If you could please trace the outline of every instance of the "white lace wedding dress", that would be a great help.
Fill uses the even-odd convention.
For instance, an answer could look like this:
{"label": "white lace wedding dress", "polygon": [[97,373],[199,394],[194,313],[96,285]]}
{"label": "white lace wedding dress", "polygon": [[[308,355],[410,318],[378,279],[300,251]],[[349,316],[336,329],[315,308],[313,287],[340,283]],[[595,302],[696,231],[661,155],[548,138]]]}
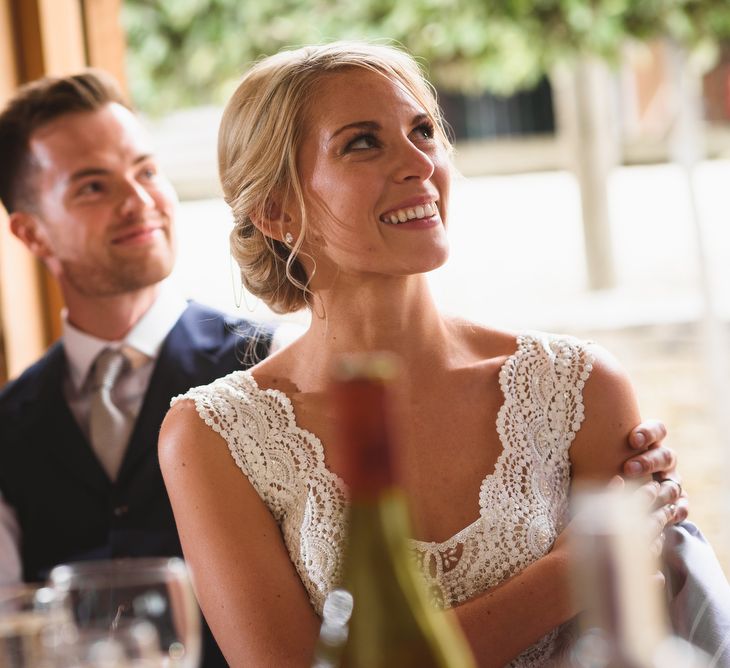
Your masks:
{"label": "white lace wedding dress", "polygon": [[[582,390],[592,368],[592,359],[583,343],[573,338],[532,332],[518,336],[518,349],[505,361],[499,376],[504,399],[495,425],[503,447],[493,472],[483,479],[479,495],[480,518],[443,543],[410,541],[435,605],[446,608],[455,606],[502,582],[546,554],[566,522],[570,477],[569,448],[583,420]],[[346,534],[347,490],[342,480],[325,467],[322,444],[315,435],[298,427],[290,400],[281,391],[259,388],[249,371],[238,371],[172,400],[193,399],[200,417],[225,440],[235,461],[265,502],[280,527],[288,551],[319,615],[327,594],[341,579],[343,538]],[[559,629],[555,629],[521,654],[509,666],[545,666],[557,650]]]}

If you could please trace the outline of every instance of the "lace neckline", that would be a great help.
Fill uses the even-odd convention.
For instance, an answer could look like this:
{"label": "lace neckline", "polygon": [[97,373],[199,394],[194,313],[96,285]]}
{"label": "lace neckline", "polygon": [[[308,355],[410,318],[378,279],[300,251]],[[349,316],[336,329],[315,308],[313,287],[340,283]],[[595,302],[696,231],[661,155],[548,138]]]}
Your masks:
{"label": "lace neckline", "polygon": [[[483,477],[477,497],[477,506],[480,516],[448,538],[442,541],[427,541],[409,537],[410,546],[419,550],[433,550],[448,549],[463,541],[464,537],[473,532],[475,526],[481,521],[482,509],[482,499],[486,485],[493,480],[503,487],[501,473],[509,453],[510,444],[504,429],[505,414],[509,407],[510,400],[506,384],[506,370],[513,364],[520,353],[525,335],[516,336],[517,344],[516,349],[510,353],[501,366],[498,374],[502,400],[497,416],[495,425],[502,448],[494,464],[494,470]],[[310,443],[319,468],[348,499],[349,496],[348,488],[344,480],[327,466],[324,455],[324,447],[319,437],[312,432],[298,425],[292,401],[284,391],[272,388],[261,388],[250,370],[238,372],[246,377],[255,391],[276,399],[284,411],[287,421],[286,428],[300,436]]]}
{"label": "lace neckline", "polygon": [[312,432],[298,425],[292,401],[288,395],[281,390],[270,388],[261,388],[250,370],[244,370],[239,373],[246,377],[255,391],[261,394],[271,397],[277,401],[282,408],[287,420],[286,429],[300,436],[312,445],[312,449],[318,466],[340,491],[347,497],[348,493],[348,488],[344,480],[327,466],[324,455],[324,447],[319,437]]}

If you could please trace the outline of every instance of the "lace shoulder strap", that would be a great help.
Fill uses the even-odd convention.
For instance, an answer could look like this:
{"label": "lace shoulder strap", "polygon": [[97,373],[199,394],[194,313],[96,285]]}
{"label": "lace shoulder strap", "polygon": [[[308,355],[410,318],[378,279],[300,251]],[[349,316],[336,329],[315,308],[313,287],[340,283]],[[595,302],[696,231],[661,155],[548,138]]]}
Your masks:
{"label": "lace shoulder strap", "polygon": [[500,383],[504,394],[507,411],[532,433],[533,441],[539,451],[556,453],[568,450],[584,419],[583,390],[593,368],[593,357],[588,348],[588,344],[574,337],[536,332],[528,332],[517,337],[518,349],[503,367],[500,374]]}
{"label": "lace shoulder strap", "polygon": [[237,371],[206,386],[194,388],[172,400],[193,399],[200,418],[224,438],[236,463],[252,484],[278,524],[288,551],[316,610],[321,614],[326,594],[333,585],[341,580],[340,542],[345,530],[346,489],[343,482],[326,468],[322,444],[314,434],[297,426],[291,399],[278,390],[260,388],[249,371]]}
{"label": "lace shoulder strap", "polygon": [[284,459],[273,457],[267,444],[285,431],[285,426],[294,421],[290,403],[279,401],[275,391],[261,391],[248,371],[236,371],[207,385],[195,387],[172,399],[171,406],[183,399],[192,400],[201,419],[225,440],[234,460],[278,520],[286,505],[284,483],[290,476],[284,475],[281,469],[287,469],[292,456]]}

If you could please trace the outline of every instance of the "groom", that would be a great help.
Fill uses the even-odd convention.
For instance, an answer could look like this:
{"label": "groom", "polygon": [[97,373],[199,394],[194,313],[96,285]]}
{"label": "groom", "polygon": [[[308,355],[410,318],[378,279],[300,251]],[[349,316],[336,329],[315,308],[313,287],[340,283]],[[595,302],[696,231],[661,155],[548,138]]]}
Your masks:
{"label": "groom", "polygon": [[[175,260],[175,194],[159,168],[148,139],[135,115],[129,110],[114,81],[101,72],[88,71],[71,77],[39,80],[20,89],[0,115],[0,200],[8,211],[11,230],[57,279],[65,301],[63,337],[37,362],[0,392],[0,584],[43,580],[52,567],[63,562],[131,556],[181,555],[181,548],[157,461],[156,444],[159,426],[173,396],[254,362],[267,354],[271,333],[246,322],[234,321],[204,306],[181,302],[161,286]],[[660,445],[665,431],[660,423],[645,423],[632,433],[636,449],[652,447],[627,463],[627,474],[640,475],[674,468],[674,453]],[[226,665],[209,647],[203,666]]]}
{"label": "groom", "polygon": [[[125,104],[115,82],[100,72],[87,72],[72,77],[40,80],[21,89],[0,116],[0,198],[8,212],[11,231],[56,277],[65,301],[62,340],[0,393],[0,584],[21,580],[41,582],[58,563],[121,557],[182,555],[175,524],[158,465],[156,445],[159,426],[173,396],[255,362],[267,354],[271,333],[250,323],[231,319],[206,307],[177,298],[160,283],[170,274],[175,258],[175,192],[161,172],[143,127]],[[214,644],[208,644],[203,666],[226,666]]]}

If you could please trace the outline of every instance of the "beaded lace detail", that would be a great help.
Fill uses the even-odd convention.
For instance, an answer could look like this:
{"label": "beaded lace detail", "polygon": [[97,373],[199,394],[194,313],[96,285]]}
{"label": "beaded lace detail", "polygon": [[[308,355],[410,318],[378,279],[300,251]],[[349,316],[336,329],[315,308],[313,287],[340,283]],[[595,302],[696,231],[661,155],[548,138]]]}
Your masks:
{"label": "beaded lace detail", "polygon": [[[592,369],[592,358],[583,343],[572,338],[533,332],[517,336],[517,350],[505,361],[499,376],[504,402],[499,411],[496,426],[503,449],[492,472],[483,479],[479,496],[480,518],[442,543],[411,540],[411,547],[427,583],[433,604],[445,608],[455,606],[506,580],[549,552],[555,539],[565,525],[570,474],[569,448],[584,418],[582,391]],[[249,371],[238,371],[173,399],[192,399],[202,420],[225,439],[232,456],[276,519],[290,556],[317,612],[321,615],[326,594],[341,581],[342,544],[346,535],[347,490],[343,481],[325,467],[323,445],[315,435],[298,427],[290,400],[282,391],[260,389]],[[555,629],[509,664],[515,667],[544,665],[555,652],[559,630]]]}

